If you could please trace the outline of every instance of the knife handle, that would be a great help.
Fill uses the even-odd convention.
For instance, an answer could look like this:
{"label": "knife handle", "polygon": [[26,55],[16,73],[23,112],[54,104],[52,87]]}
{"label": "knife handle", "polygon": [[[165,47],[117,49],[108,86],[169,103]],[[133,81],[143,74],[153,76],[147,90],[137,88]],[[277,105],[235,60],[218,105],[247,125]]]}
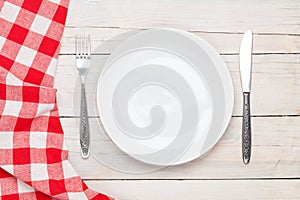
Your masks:
{"label": "knife handle", "polygon": [[248,92],[244,92],[243,95],[243,115],[242,134],[242,148],[243,160],[244,164],[248,164],[250,162],[251,152],[251,126],[250,107],[250,93]]}

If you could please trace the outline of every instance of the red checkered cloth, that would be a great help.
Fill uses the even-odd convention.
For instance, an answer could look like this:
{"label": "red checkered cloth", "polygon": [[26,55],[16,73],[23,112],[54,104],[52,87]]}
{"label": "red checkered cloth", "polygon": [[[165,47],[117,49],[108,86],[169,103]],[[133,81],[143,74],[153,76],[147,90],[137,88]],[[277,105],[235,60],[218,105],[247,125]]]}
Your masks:
{"label": "red checkered cloth", "polygon": [[68,160],[68,155],[64,141],[63,131],[60,123],[56,101],[56,91],[53,87],[54,77],[61,39],[67,14],[68,0],[0,0],[0,119],[0,199],[5,200],[63,199],[80,200],[88,199],[103,200],[112,199],[104,195],[96,192],[88,188],[77,174]]}

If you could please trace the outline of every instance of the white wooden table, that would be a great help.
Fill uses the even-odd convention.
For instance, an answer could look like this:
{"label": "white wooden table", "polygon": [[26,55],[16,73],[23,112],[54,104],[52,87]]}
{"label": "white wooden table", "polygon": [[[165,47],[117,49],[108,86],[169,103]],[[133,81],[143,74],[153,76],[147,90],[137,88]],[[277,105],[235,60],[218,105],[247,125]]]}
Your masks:
{"label": "white wooden table", "polygon": [[[67,145],[70,151],[70,159],[78,172],[92,188],[122,200],[153,200],[186,199],[190,200],[209,199],[300,199],[300,0],[273,0],[259,1],[213,0],[209,1],[199,0],[95,0],[93,4],[87,0],[71,0],[66,28],[64,34],[55,85],[58,89],[58,102]],[[82,160],[80,156],[77,125],[78,117],[74,115],[73,96],[77,73],[74,64],[74,34],[85,32],[91,34],[93,50],[106,39],[126,31],[134,29],[146,29],[155,27],[168,27],[177,28],[189,31],[207,40],[222,56],[227,64],[233,79],[235,90],[235,104],[233,116],[229,128],[221,140],[207,157],[179,166],[166,168],[150,174],[134,175],[119,172],[104,166],[93,159]],[[249,28],[254,31],[254,42],[252,100],[253,155],[251,162],[248,166],[243,165],[241,158],[241,127],[242,99],[239,75],[238,54],[242,33]],[[91,130],[96,125],[97,115],[90,119]],[[98,52],[100,56],[107,56],[108,52]]]}

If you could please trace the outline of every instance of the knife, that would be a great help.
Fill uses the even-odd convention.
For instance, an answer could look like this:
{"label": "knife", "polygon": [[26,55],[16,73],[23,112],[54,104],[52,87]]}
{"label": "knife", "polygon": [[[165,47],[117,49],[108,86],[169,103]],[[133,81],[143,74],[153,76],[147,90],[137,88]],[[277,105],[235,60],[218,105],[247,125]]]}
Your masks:
{"label": "knife", "polygon": [[243,160],[244,164],[248,164],[250,162],[251,154],[251,128],[250,105],[250,100],[251,84],[252,62],[252,43],[253,39],[251,30],[247,30],[244,34],[242,40],[240,48],[240,70],[241,82],[243,93],[243,113],[242,136],[242,152]]}

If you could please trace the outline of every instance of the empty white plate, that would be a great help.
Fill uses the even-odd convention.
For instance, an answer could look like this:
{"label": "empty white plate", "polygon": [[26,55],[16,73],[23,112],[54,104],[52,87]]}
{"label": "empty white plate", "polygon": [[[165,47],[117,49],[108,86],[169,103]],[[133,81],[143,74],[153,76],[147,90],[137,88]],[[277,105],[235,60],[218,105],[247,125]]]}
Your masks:
{"label": "empty white plate", "polygon": [[217,142],[223,134],[230,120],[233,108],[233,88],[230,75],[225,64],[216,51],[204,41],[194,35],[181,31],[166,29],[153,29],[138,33],[123,42],[110,56],[99,78],[97,92],[97,105],[100,118],[107,133],[116,145],[129,155],[145,163],[164,166],[184,163],[206,154]]}

